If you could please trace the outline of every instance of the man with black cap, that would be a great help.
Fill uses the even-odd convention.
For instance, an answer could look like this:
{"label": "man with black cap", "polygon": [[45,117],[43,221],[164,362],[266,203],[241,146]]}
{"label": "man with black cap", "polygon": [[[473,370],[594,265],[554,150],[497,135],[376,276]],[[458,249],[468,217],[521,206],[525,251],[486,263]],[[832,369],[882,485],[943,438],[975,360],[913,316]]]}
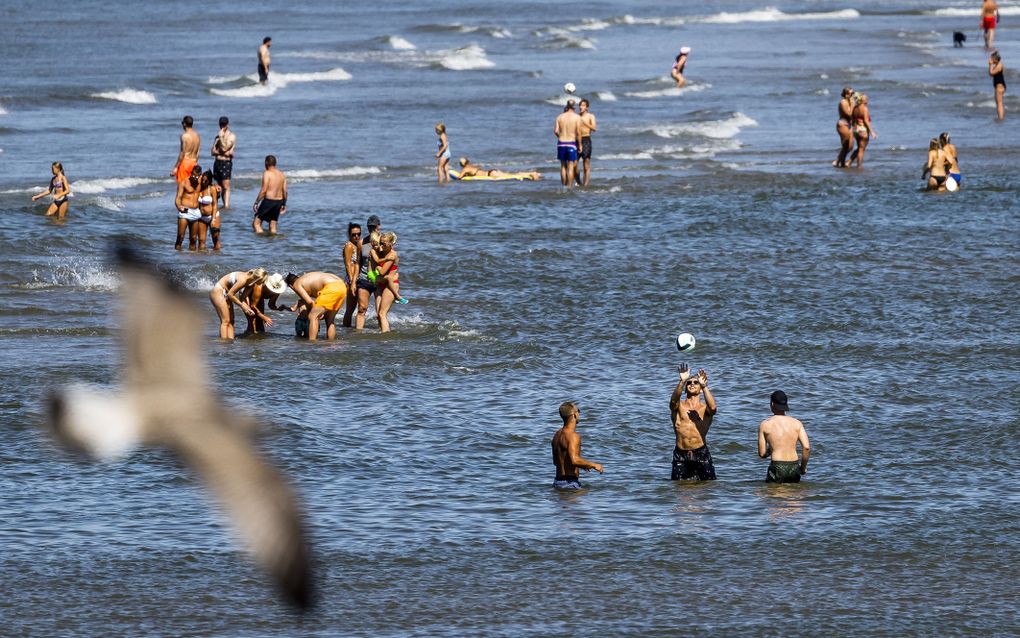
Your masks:
{"label": "man with black cap", "polygon": [[[803,425],[798,419],[784,415],[789,409],[787,395],[781,389],[772,393],[770,397],[770,407],[773,415],[761,422],[758,431],[758,453],[761,458],[771,457],[771,463],[768,469],[766,481],[781,483],[799,482],[801,475],[806,474],[810,451],[809,438]],[[797,446],[799,440],[802,453],[798,461]]]}
{"label": "man with black cap", "polygon": [[375,295],[377,286],[375,281],[369,279],[368,274],[372,267],[371,253],[373,248],[370,239],[373,232],[379,231],[381,224],[380,218],[374,214],[367,219],[366,225],[367,231],[362,238],[360,265],[355,287],[357,299],[357,313],[355,319],[355,328],[359,330],[363,329],[370,299]]}

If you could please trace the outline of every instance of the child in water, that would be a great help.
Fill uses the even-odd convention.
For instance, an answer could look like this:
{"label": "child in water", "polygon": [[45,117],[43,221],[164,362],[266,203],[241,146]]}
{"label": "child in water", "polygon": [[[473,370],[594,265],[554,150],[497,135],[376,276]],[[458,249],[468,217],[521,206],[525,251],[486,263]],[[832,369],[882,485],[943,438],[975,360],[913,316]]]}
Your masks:
{"label": "child in water", "polygon": [[372,245],[371,258],[373,267],[367,274],[368,279],[380,286],[384,286],[393,294],[396,303],[403,304],[408,303],[408,299],[400,296],[399,291],[399,279],[398,270],[399,256],[393,247],[397,240],[396,234],[390,231],[382,233],[375,231],[370,236],[370,241]]}
{"label": "child in water", "polygon": [[435,156],[438,160],[437,171],[439,183],[443,183],[448,182],[450,178],[449,171],[449,163],[451,156],[445,125],[441,122],[436,124],[435,131],[439,137],[438,142],[438,149]]}

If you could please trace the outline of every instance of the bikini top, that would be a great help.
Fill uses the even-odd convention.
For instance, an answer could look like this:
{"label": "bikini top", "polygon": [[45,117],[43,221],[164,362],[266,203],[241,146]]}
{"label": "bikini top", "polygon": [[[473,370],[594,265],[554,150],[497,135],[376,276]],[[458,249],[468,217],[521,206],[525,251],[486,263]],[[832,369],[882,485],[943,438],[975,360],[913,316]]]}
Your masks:
{"label": "bikini top", "polygon": [[211,205],[214,200],[212,196],[207,195],[198,197],[198,203],[201,205]]}

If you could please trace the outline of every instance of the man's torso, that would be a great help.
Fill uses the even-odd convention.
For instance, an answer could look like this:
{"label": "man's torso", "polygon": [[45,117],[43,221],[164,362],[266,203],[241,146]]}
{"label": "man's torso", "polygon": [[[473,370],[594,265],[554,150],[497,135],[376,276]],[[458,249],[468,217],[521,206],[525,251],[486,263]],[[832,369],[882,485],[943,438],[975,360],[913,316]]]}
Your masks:
{"label": "man's torso", "polygon": [[556,469],[557,477],[575,477],[579,476],[579,469],[570,462],[569,445],[572,435],[576,437],[577,433],[571,433],[565,432],[562,428],[555,433],[552,443],[553,453],[553,459]]}
{"label": "man's torso", "polygon": [[285,177],[283,172],[274,167],[266,169],[263,175],[263,182],[266,188],[265,195],[265,199],[276,200],[280,200],[284,198]]}
{"label": "man's torso", "polygon": [[704,446],[708,430],[711,424],[712,417],[707,414],[707,406],[699,402],[695,404],[683,401],[678,404],[673,416],[673,422],[676,439],[676,446],[685,450],[693,450]]}
{"label": "man's torso", "polygon": [[800,421],[792,417],[781,415],[775,415],[763,421],[763,433],[767,443],[771,448],[771,461],[797,461],[797,442],[802,425]]}
{"label": "man's torso", "polygon": [[579,132],[581,137],[586,137],[591,135],[591,127],[594,121],[594,117],[589,111],[579,117]]}
{"label": "man's torso", "polygon": [[559,129],[558,140],[562,142],[574,142],[578,136],[578,128],[580,124],[580,117],[575,113],[571,111],[563,113],[557,117],[558,131]]}
{"label": "man's torso", "polygon": [[184,158],[197,161],[199,155],[200,143],[200,137],[193,129],[189,129],[181,135],[181,143]]}

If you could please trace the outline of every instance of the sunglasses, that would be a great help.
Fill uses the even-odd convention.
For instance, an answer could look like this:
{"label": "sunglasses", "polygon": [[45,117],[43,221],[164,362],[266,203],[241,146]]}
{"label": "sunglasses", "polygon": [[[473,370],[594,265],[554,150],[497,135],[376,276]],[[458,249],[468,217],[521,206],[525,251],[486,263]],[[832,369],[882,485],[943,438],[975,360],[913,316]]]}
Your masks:
{"label": "sunglasses", "polygon": [[359,232],[353,232],[349,234],[352,237],[361,237],[361,233]]}

